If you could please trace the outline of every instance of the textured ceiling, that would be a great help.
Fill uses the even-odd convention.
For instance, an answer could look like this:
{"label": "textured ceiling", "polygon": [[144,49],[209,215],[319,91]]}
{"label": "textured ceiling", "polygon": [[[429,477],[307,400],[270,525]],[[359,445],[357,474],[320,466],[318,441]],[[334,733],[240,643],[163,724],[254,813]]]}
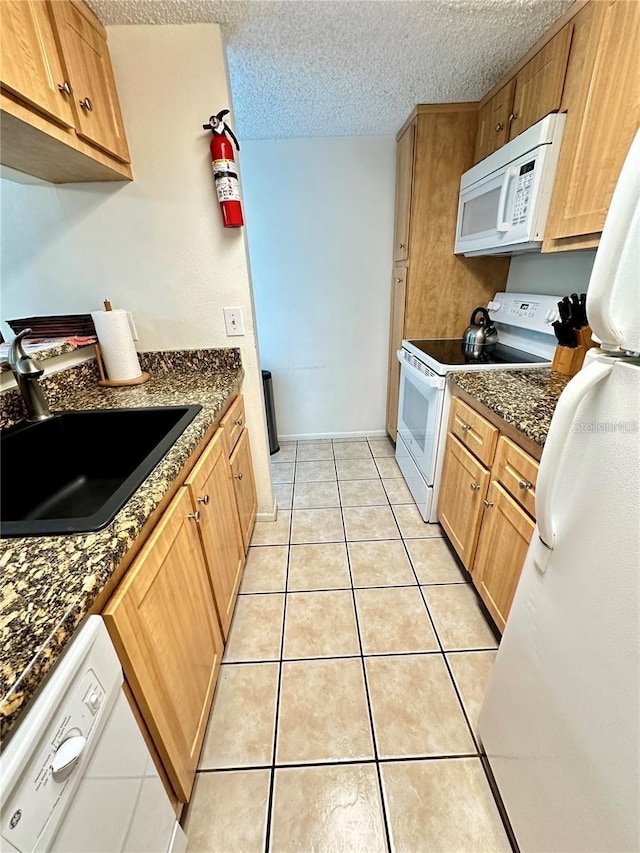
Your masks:
{"label": "textured ceiling", "polygon": [[89,0],[89,4],[105,24],[219,22],[226,38],[237,134],[246,139],[389,134],[395,134],[415,104],[479,99],[571,4],[572,0],[348,0]]}

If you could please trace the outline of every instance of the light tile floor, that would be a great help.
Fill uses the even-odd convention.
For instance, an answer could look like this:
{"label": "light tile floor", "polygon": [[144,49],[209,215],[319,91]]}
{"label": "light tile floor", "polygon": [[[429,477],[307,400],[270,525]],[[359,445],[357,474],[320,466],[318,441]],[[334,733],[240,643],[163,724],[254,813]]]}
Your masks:
{"label": "light tile floor", "polygon": [[272,460],[279,513],[276,523],[257,523],[217,688],[194,791],[185,822],[191,853],[346,851],[454,851],[470,853],[511,849],[487,780],[477,737],[477,719],[498,645],[474,594],[437,525],[424,525],[394,461],[392,443],[378,437],[372,440],[287,442]]}

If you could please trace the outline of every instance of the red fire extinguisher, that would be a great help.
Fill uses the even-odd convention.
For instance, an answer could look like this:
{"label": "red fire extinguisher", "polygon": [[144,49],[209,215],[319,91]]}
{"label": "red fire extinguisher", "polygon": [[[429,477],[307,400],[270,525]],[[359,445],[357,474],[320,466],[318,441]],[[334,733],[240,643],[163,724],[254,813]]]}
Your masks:
{"label": "red fire extinguisher", "polygon": [[235,147],[239,152],[239,143],[232,130],[224,121],[224,116],[228,114],[230,110],[222,110],[216,115],[211,116],[208,124],[203,124],[203,129],[212,131],[212,139],[210,145],[216,191],[221,208],[224,227],[239,227],[244,225],[238,177],[234,156],[233,146],[227,135],[235,142]]}

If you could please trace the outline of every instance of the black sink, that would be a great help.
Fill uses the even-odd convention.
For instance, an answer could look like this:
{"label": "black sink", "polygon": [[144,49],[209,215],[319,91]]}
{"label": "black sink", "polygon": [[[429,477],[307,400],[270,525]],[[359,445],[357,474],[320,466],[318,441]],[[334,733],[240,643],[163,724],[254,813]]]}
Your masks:
{"label": "black sink", "polygon": [[198,405],[188,406],[81,411],[60,413],[50,420],[31,424],[19,424],[2,432],[0,442],[2,464],[0,521],[2,537],[63,534],[97,531],[107,526],[202,408]]}

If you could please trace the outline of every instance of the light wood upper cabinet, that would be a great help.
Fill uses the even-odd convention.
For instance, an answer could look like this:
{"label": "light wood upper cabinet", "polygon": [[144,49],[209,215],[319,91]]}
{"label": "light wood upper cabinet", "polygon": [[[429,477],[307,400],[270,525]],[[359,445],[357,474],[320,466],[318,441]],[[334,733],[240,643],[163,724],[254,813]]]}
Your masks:
{"label": "light wood upper cabinet", "polygon": [[208,577],[195,521],[189,517],[192,511],[189,489],[182,486],[148,541],[130,567],[125,578],[102,614],[117,650],[130,686],[177,795],[183,803],[189,800],[208,719],[223,648]]}
{"label": "light wood upper cabinet", "polygon": [[185,482],[191,494],[192,512],[199,512],[198,528],[203,547],[209,578],[223,634],[227,638],[241,579],[244,562],[244,551],[230,468],[226,453],[226,446],[223,429],[219,429],[203,453]]}
{"label": "light wood upper cabinet", "polygon": [[41,0],[2,0],[0,7],[1,24],[0,31],[0,76],[2,87],[41,112],[67,127],[74,126],[74,117],[71,105],[71,90],[59,54],[55,39],[54,31],[47,4]]}
{"label": "light wood upper cabinet", "polygon": [[256,518],[257,508],[257,500],[249,437],[249,433],[245,427],[229,460],[232,474],[239,521],[245,552],[248,551]]}
{"label": "light wood upper cabinet", "polygon": [[481,596],[499,628],[503,632],[535,525],[533,520],[499,484],[492,480],[488,492],[473,571],[473,580]]}
{"label": "light wood upper cabinet", "polygon": [[483,501],[486,495],[489,481],[489,473],[461,443],[450,432],[447,438],[438,505],[438,518],[465,567],[471,571],[483,510]]}
{"label": "light wood upper cabinet", "polygon": [[524,67],[516,76],[512,110],[509,119],[510,124],[508,138],[512,139],[551,112],[560,109],[574,24],[568,24],[543,48]]}
{"label": "light wood upper cabinet", "polygon": [[53,12],[62,43],[64,59],[73,88],[73,101],[75,113],[75,124],[78,135],[124,162],[130,161],[111,63],[106,40],[88,21],[78,8],[71,2],[53,2]]}
{"label": "light wood upper cabinet", "polygon": [[409,255],[410,223],[411,196],[413,176],[415,141],[415,125],[411,124],[398,141],[396,159],[396,187],[395,210],[394,257],[395,262],[407,260]]}
{"label": "light wood upper cabinet", "polygon": [[510,118],[516,79],[512,79],[495,95],[479,109],[478,124],[474,156],[474,163],[479,162],[505,144],[508,139],[510,124]]}
{"label": "light wood upper cabinet", "polygon": [[404,267],[397,267],[393,269],[391,289],[391,312],[389,342],[387,399],[386,414],[386,429],[392,440],[396,441],[397,427],[400,375],[400,364],[397,358],[397,351],[401,348],[403,336],[405,317],[407,279],[408,269]]}
{"label": "light wood upper cabinet", "polygon": [[597,246],[621,168],[640,120],[640,62],[637,55],[640,42],[640,4],[634,0],[605,0],[590,3],[575,16],[575,31],[562,108],[568,114],[543,246],[544,252]]}

